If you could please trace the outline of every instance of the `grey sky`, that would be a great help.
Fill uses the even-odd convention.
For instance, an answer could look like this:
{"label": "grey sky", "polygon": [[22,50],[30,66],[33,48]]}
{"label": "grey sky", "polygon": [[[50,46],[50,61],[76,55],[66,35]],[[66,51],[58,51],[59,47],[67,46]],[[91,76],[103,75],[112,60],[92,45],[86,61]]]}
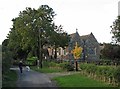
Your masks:
{"label": "grey sky", "polygon": [[57,25],[62,25],[64,30],[70,34],[76,32],[76,28],[77,28],[80,35],[86,35],[91,33],[92,32],[95,36],[99,43],[100,42],[111,42],[111,37],[112,35],[110,33],[111,29],[110,27],[116,18],[118,14],[118,1],[120,0],[1,0],[0,3],[0,22],[1,26],[0,33],[1,33],[0,38],[0,44],[2,44],[2,41],[7,38],[6,37],[9,32],[11,27],[12,27],[12,18],[14,18],[18,16],[19,12],[25,10],[26,7],[30,7],[33,8],[38,9],[40,5],[42,5],[46,4],[53,8],[53,9],[57,15],[56,14],[55,20],[54,20]]}

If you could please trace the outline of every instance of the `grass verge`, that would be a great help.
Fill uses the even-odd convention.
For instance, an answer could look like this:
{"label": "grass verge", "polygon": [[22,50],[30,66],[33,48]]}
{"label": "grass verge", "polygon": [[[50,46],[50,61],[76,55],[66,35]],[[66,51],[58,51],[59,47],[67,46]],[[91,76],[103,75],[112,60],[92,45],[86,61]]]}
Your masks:
{"label": "grass verge", "polygon": [[53,68],[45,67],[37,69],[39,68],[37,67],[31,67],[31,69],[37,71],[37,72],[48,73],[53,73],[60,72],[64,72],[64,70],[63,69]]}
{"label": "grass verge", "polygon": [[60,87],[64,87],[62,88],[67,87],[113,87],[105,83],[95,80],[92,79],[87,77],[80,74],[72,74],[74,75],[62,76],[53,78],[52,80],[57,82],[57,85]]}
{"label": "grass verge", "polygon": [[3,79],[2,82],[2,87],[16,87],[16,82],[18,77],[16,71],[10,70],[12,71],[9,71],[6,73],[1,76],[3,76],[2,79]]}

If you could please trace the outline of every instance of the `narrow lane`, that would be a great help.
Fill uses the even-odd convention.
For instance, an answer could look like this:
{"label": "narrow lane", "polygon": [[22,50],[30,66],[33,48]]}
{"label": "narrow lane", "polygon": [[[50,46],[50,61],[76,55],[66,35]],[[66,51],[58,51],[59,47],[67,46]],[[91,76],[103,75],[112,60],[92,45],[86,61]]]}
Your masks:
{"label": "narrow lane", "polygon": [[26,68],[23,68],[23,73],[20,73],[19,69],[17,67],[16,70],[18,74],[17,88],[18,87],[56,87],[54,88],[58,89],[55,83],[54,84],[46,74],[37,72],[32,70],[28,71],[27,70]]}

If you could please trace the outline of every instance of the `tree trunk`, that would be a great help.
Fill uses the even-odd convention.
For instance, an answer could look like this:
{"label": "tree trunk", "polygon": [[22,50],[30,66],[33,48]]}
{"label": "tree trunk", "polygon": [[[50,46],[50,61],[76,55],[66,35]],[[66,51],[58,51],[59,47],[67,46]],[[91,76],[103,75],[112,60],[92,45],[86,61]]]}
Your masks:
{"label": "tree trunk", "polygon": [[75,61],[76,67],[76,71],[78,71],[78,65],[77,60]]}
{"label": "tree trunk", "polygon": [[57,46],[55,44],[55,53],[54,58],[57,59]]}

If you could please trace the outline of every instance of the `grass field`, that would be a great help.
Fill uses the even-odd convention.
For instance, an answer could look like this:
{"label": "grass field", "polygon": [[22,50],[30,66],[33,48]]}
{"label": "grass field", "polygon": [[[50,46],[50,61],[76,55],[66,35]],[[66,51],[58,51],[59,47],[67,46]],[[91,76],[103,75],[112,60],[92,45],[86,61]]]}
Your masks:
{"label": "grass field", "polygon": [[63,72],[65,70],[54,68],[44,67],[41,69],[40,67],[38,70],[38,67],[31,67],[31,69],[32,69],[39,72],[46,73],[54,73],[59,72]]}
{"label": "grass field", "polygon": [[105,83],[98,81],[92,79],[82,75],[78,74],[74,74],[72,75],[66,76],[56,77],[52,79],[56,81],[57,81],[58,86],[63,87],[113,87]]}

